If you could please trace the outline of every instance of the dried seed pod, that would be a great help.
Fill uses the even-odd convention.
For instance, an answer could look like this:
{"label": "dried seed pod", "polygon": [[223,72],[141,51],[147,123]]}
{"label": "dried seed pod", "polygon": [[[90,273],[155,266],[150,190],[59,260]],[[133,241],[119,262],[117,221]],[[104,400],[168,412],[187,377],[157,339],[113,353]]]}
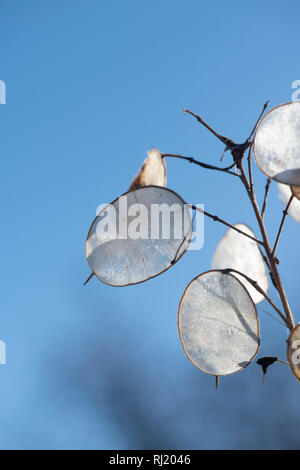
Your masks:
{"label": "dried seed pod", "polygon": [[300,187],[298,186],[291,186],[290,189],[291,187],[291,192],[296,199],[300,200]]}
{"label": "dried seed pod", "polygon": [[161,186],[166,187],[166,164],[164,159],[158,149],[154,148],[152,150],[147,152],[148,156],[139,172],[135,177],[130,185],[129,190],[135,189],[138,187],[152,185]]}
{"label": "dried seed pod", "polygon": [[261,170],[268,176],[279,182],[290,185],[300,186],[300,101],[283,104],[273,109],[267,113],[258,126],[255,137],[253,150],[256,161]]}
{"label": "dried seed pod", "polygon": [[214,270],[203,273],[191,281],[186,288],[180,302],[178,314],[178,326],[180,338],[184,351],[190,361],[198,368],[205,373],[220,376],[234,373],[248,366],[256,355],[259,347],[259,325],[256,307],[246,289],[236,277],[218,270]]}
{"label": "dried seed pod", "polygon": [[288,340],[287,353],[288,360],[291,368],[294,374],[299,381],[300,381],[300,325],[299,323],[291,333]]}
{"label": "dried seed pod", "polygon": [[186,251],[190,243],[192,234],[192,220],[189,208],[178,194],[169,189],[157,186],[144,186],[128,192],[118,198],[100,212],[93,222],[88,234],[86,244],[86,252],[87,260],[94,274],[104,283],[114,286],[122,286],[131,285],[143,282],[160,274],[174,265]]}

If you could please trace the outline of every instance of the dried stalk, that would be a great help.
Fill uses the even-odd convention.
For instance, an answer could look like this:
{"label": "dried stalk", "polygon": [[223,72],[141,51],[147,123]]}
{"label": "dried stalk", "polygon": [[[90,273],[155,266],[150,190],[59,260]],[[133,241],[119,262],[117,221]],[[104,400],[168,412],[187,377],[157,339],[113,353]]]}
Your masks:
{"label": "dried stalk", "polygon": [[[235,165],[240,172],[239,176],[246,190],[256,217],[263,240],[262,244],[264,248],[270,269],[271,278],[279,294],[285,315],[285,317],[280,314],[288,328],[292,331],[294,328],[294,321],[288,302],[284,288],[277,267],[278,260],[275,256],[275,252],[271,248],[264,223],[263,216],[259,210],[254,191],[253,186],[251,167],[251,149],[253,142],[251,139],[253,136],[265,110],[267,108],[268,102],[263,105],[263,109],[248,139],[243,144],[238,144],[231,139],[221,135],[205,122],[201,117],[189,110],[184,110],[193,116],[225,145],[225,151],[230,150]],[[248,160],[249,182],[242,163],[245,152],[249,148]],[[281,233],[284,220],[283,221],[279,232],[278,241]],[[229,226],[226,222],[222,220],[222,222]],[[286,213],[283,218],[285,220]],[[214,218],[213,216],[209,215],[210,217]]]}
{"label": "dried stalk", "polygon": [[261,217],[264,219],[265,212],[266,208],[267,202],[268,197],[271,183],[271,179],[269,178],[268,177],[267,182],[265,188],[265,194],[262,209],[261,213]]}
{"label": "dried stalk", "polygon": [[279,229],[277,235],[276,240],[272,251],[273,257],[275,254],[276,250],[282,230],[286,217],[288,213],[289,208],[294,198],[293,193],[290,198],[284,211],[283,210],[283,215]]}
{"label": "dried stalk", "polygon": [[233,272],[240,275],[246,279],[259,293],[263,295],[273,308],[283,320],[283,321],[287,321],[286,320],[284,316],[280,310],[274,303],[271,299],[265,292],[258,284],[257,281],[254,280],[249,277],[243,273],[237,270],[230,268],[226,268],[228,269],[224,269],[221,271],[225,274],[228,273]]}
{"label": "dried stalk", "polygon": [[168,157],[180,159],[182,159],[198,165],[206,169],[216,170],[218,171],[225,172],[234,176],[238,176],[238,174],[234,172],[230,171],[235,165],[236,164],[233,164],[227,167],[223,168],[219,167],[209,164],[196,160],[193,158],[175,154],[165,154],[167,153],[163,154],[162,155],[163,158]]}
{"label": "dried stalk", "polygon": [[201,213],[210,218],[223,224],[241,234],[251,239],[257,243],[263,246],[265,245],[262,241],[255,238],[239,229],[233,225],[220,218],[216,215],[213,215],[206,211],[194,205],[190,205],[190,206],[193,210],[201,212]]}

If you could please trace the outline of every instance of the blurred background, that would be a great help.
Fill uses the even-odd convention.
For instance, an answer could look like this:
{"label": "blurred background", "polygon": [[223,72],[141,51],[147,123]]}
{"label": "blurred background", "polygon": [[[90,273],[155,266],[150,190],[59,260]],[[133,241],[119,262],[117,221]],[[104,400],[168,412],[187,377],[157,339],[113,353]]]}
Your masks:
{"label": "blurred background", "polygon": [[[292,82],[300,78],[298,54],[300,5],[298,0],[241,2],[237,1],[121,0],[33,1],[0,0],[0,79],[6,83],[6,105],[0,105],[1,139],[1,260],[0,339],[6,343],[7,364],[0,366],[0,449],[286,449],[300,448],[300,387],[288,367],[278,363],[271,367],[263,386],[261,368],[253,362],[245,371],[223,378],[217,392],[213,377],[200,373],[185,357],[178,336],[176,319],[179,300],[188,281],[209,268],[216,245],[227,228],[206,218],[204,249],[188,252],[172,269],[142,285],[113,289],[94,278],[86,287],[81,286],[91,272],[85,258],[85,239],[99,203],[109,203],[126,190],[152,145],[167,153],[180,153],[217,165],[224,147],[191,117],[182,115],[184,106],[200,114],[219,132],[241,142],[247,137],[267,98],[271,107],[292,100]],[[168,186],[189,202],[205,204],[205,209],[233,223],[245,222],[258,233],[248,200],[238,180],[224,174],[213,173],[182,161],[167,159]],[[289,216],[278,249],[280,271],[296,321],[299,322],[299,226]],[[258,305],[261,328],[261,346],[258,356],[273,355],[285,359],[287,330],[261,310],[272,311],[265,301]],[[267,226],[274,241],[283,210],[276,185],[272,184],[266,216]],[[254,169],[258,201],[264,198],[265,175]],[[232,162],[227,153],[223,164]],[[269,291],[278,303],[274,288]]]}

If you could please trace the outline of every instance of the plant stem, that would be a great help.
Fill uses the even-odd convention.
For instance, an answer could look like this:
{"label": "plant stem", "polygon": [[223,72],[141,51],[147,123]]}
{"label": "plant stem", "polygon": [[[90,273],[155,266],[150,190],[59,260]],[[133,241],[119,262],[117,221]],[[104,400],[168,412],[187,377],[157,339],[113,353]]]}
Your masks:
{"label": "plant stem", "polygon": [[257,281],[253,280],[243,273],[237,270],[230,268],[226,268],[228,269],[223,269],[222,272],[226,274],[226,273],[233,272],[245,278],[257,291],[265,297],[265,298],[279,315],[286,323],[286,320],[284,316],[278,308],[271,299],[263,290],[258,284]]}
{"label": "plant stem", "polygon": [[279,240],[281,234],[285,219],[288,213],[288,211],[294,197],[293,194],[292,194],[290,198],[284,211],[283,212],[283,216],[280,225],[277,235],[275,243],[272,252],[272,254],[274,257],[276,250]]}
{"label": "plant stem", "polygon": [[294,328],[294,322],[293,318],[282,283],[277,267],[276,259],[273,255],[266,231],[263,219],[260,213],[257,203],[255,195],[253,189],[252,192],[248,181],[241,160],[238,164],[238,167],[241,173],[240,178],[245,187],[255,213],[256,218],[260,229],[263,240],[264,248],[270,265],[270,269],[280,297],[281,301],[286,316],[285,323],[291,332]]}
{"label": "plant stem", "polygon": [[[272,314],[261,307],[260,306],[260,310],[267,314],[268,315],[281,325],[285,327],[286,329],[286,323],[281,322],[278,318],[272,315]],[[285,322],[285,319],[284,320]]]}
{"label": "plant stem", "polygon": [[253,136],[262,117],[264,113],[268,106],[269,102],[269,100],[264,103],[263,108],[260,114],[258,120],[257,118],[256,124],[255,124],[249,137],[248,140],[251,140],[252,136]]}
{"label": "plant stem", "polygon": [[88,278],[83,284],[84,287],[92,278],[95,274],[93,271]]}
{"label": "plant stem", "polygon": [[271,179],[269,178],[268,177],[267,182],[265,188],[265,194],[262,208],[261,215],[262,219],[264,219],[264,216],[266,208],[267,201],[270,188],[271,183]]}
{"label": "plant stem", "polygon": [[239,229],[220,218],[216,215],[213,215],[202,209],[196,206],[191,204],[190,206],[192,209],[200,212],[206,216],[225,225],[230,228],[247,237],[251,239],[257,243],[262,245],[263,246],[264,246],[264,242],[257,239]]}
{"label": "plant stem", "polygon": [[230,141],[230,139],[226,137],[223,136],[217,132],[202,119],[201,117],[190,110],[186,109],[183,110],[184,114],[187,113],[193,116],[194,117],[216,137],[224,144],[227,145],[228,141]]}
{"label": "plant stem", "polygon": [[289,368],[290,366],[290,364],[288,362],[281,360],[277,358],[277,361],[283,364],[288,366]]}
{"label": "plant stem", "polygon": [[252,171],[251,162],[251,158],[252,142],[251,145],[249,147],[248,156],[247,161],[248,159],[248,170],[250,186],[251,192],[255,191],[254,190],[253,182]]}
{"label": "plant stem", "polygon": [[162,155],[163,158],[168,157],[176,158],[178,159],[182,159],[198,165],[206,169],[216,170],[219,171],[228,173],[233,175],[234,176],[239,176],[237,173],[230,171],[235,165],[234,163],[231,165],[227,167],[223,168],[212,165],[196,160],[193,158],[175,154],[165,154],[167,153],[163,154]]}
{"label": "plant stem", "polygon": [[[264,112],[268,105],[268,101],[264,105],[261,113],[247,140],[243,144],[238,144],[231,139],[220,134],[210,126],[198,115],[189,110],[183,110],[193,116],[225,145],[225,151],[230,150],[235,165],[240,172],[239,176],[246,190],[254,211],[260,230],[263,240],[262,242],[255,240],[258,243],[263,245],[270,268],[270,276],[279,294],[285,315],[284,319],[285,323],[291,332],[294,328],[294,321],[282,283],[277,267],[278,260],[276,258],[271,248],[264,223],[263,216],[260,212],[256,199],[253,187],[251,167],[251,149],[253,142],[251,139],[255,132]],[[247,178],[242,162],[245,152],[249,147],[248,162],[250,184]],[[236,230],[236,228],[215,216],[213,216],[201,210],[195,206],[192,207],[210,217],[214,220],[221,222],[230,227]],[[282,226],[280,230],[281,233]]]}

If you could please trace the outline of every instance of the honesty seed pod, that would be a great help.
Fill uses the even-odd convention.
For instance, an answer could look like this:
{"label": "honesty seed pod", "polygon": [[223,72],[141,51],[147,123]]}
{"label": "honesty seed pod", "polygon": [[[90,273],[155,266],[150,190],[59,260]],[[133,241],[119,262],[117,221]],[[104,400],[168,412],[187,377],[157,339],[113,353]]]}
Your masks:
{"label": "honesty seed pod", "polygon": [[283,104],[271,110],[261,121],[256,132],[253,149],[256,161],[261,170],[269,177],[274,179],[279,182],[290,185],[300,186],[300,102],[297,101]]}
{"label": "honesty seed pod", "polygon": [[257,353],[260,344],[259,335],[259,323],[255,304],[246,289],[237,278],[230,274],[225,274],[221,271],[213,270],[201,274],[190,282],[186,288],[180,302],[178,314],[178,326],[180,339],[185,353],[189,360],[199,369],[203,372],[217,376],[227,375],[241,370],[249,365]]}

